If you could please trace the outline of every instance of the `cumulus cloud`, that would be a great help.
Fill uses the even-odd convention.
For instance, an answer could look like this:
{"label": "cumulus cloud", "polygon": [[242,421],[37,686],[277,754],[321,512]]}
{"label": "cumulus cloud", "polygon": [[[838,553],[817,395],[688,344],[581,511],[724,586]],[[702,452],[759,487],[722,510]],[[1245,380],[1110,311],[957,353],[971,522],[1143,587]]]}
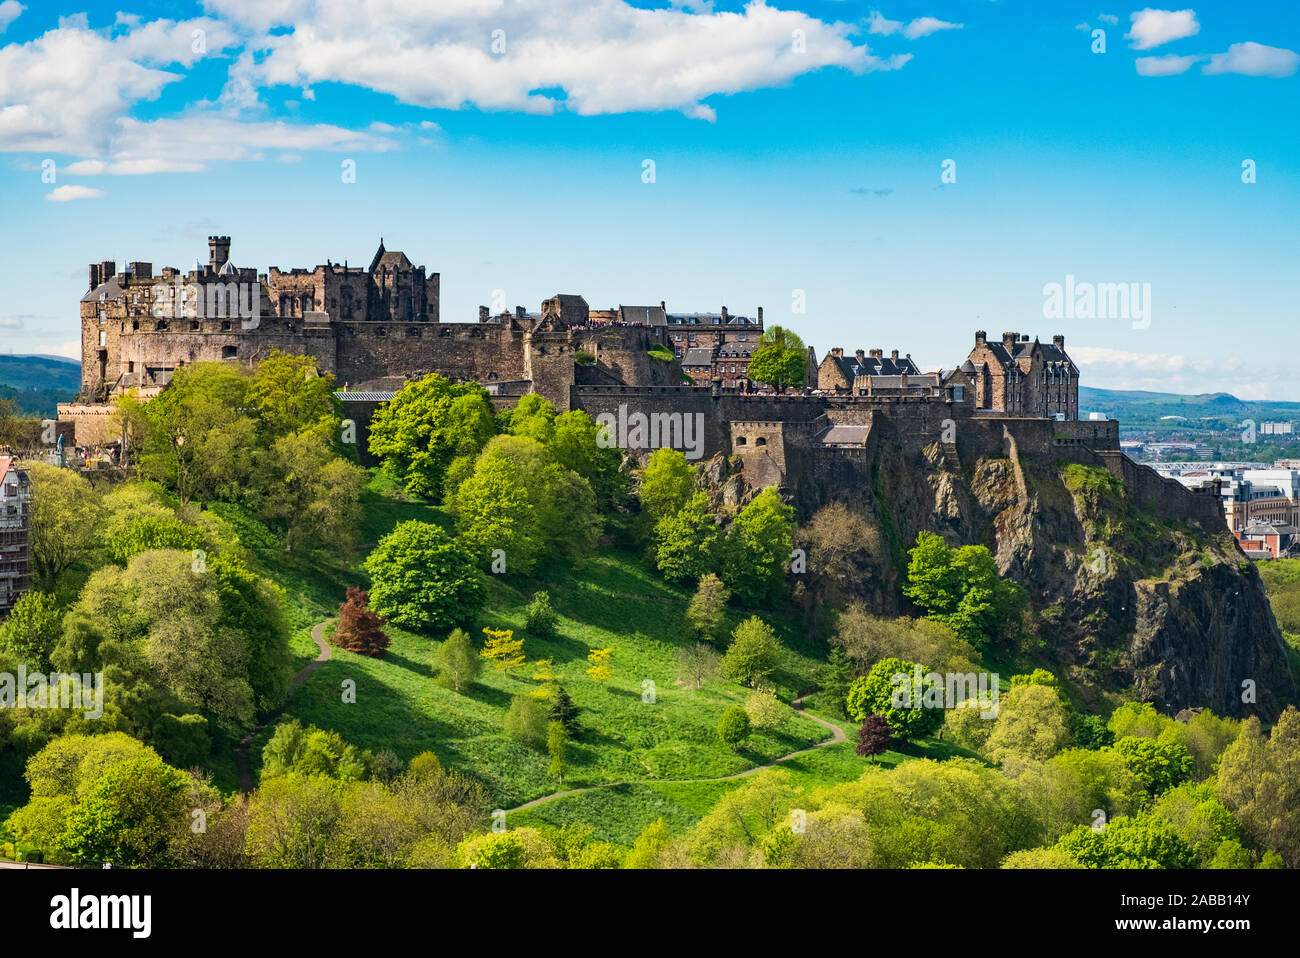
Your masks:
{"label": "cumulus cloud", "polygon": [[8,27],[26,8],[16,0],[3,0],[0,4],[0,33],[3,33]]}
{"label": "cumulus cloud", "polygon": [[1253,42],[1233,43],[1226,52],[1212,55],[1202,71],[1207,74],[1222,74],[1227,73],[1278,78],[1287,77],[1295,74],[1300,63],[1300,55],[1288,49],[1272,47]]}
{"label": "cumulus cloud", "polygon": [[1136,61],[1136,70],[1139,75],[1153,77],[1176,75],[1184,73],[1195,63],[1203,57],[1193,55],[1183,56],[1171,54],[1161,56],[1139,57]]}
{"label": "cumulus cloud", "polygon": [[64,185],[56,188],[44,198],[56,202],[67,202],[76,200],[100,198],[105,195],[103,190],[77,185]]}
{"label": "cumulus cloud", "polygon": [[1133,49],[1146,50],[1179,39],[1195,35],[1200,32],[1200,25],[1197,21],[1195,11],[1190,9],[1176,11],[1160,10],[1148,8],[1131,14],[1132,27],[1126,37],[1132,41],[1130,45]]}
{"label": "cumulus cloud", "polygon": [[405,103],[432,108],[456,109],[467,106],[547,115],[563,108],[584,115],[673,109],[695,118],[713,119],[714,110],[702,101],[709,97],[786,84],[801,75],[832,66],[858,73],[902,68],[910,56],[878,57],[851,39],[852,25],[824,22],[802,12],[780,10],[752,0],[739,12],[690,12],[685,9],[642,9],[620,0],[522,0],[503,6],[466,0],[210,0],[206,7],[244,30],[290,29],[262,36],[252,74],[259,87],[282,85],[301,88],[334,81],[386,93]]}

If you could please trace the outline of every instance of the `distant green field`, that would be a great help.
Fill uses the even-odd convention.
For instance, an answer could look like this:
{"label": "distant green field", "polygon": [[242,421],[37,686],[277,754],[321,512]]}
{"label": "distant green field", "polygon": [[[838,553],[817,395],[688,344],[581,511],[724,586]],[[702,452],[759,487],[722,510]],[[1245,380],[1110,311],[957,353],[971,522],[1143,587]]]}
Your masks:
{"label": "distant green field", "polygon": [[0,400],[13,400],[20,414],[47,417],[56,415],[58,402],[69,402],[80,388],[80,367],[78,363],[42,357],[0,355]]}

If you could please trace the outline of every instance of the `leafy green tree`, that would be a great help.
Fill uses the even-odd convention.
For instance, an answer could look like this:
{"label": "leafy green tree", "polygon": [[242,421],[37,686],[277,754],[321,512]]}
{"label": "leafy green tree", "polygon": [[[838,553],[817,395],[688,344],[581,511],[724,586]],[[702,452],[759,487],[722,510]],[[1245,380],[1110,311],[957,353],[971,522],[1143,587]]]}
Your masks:
{"label": "leafy green tree", "polygon": [[622,500],[626,491],[626,474],[622,469],[622,453],[616,446],[602,445],[598,440],[599,429],[590,416],[583,410],[574,410],[555,417],[553,434],[548,445],[559,465],[575,473],[588,481],[599,502],[608,504]]}
{"label": "leafy green tree", "polygon": [[556,777],[558,781],[562,783],[567,767],[566,761],[567,733],[564,723],[557,721],[549,721],[547,728],[547,746],[550,762],[548,774]]}
{"label": "leafy green tree", "polygon": [[283,533],[286,551],[295,551],[302,547],[330,547],[347,552],[353,545],[361,515],[359,499],[367,478],[362,468],[334,454],[327,434],[318,426],[277,437],[268,449],[259,454],[256,486],[260,517]]}
{"label": "leafy green tree", "polygon": [[940,707],[927,707],[923,699],[919,702],[913,688],[914,663],[892,658],[877,663],[868,674],[854,681],[847,698],[847,707],[850,718],[857,722],[863,722],[868,715],[877,714],[886,718],[893,738],[909,741],[929,735],[936,731],[944,720],[945,710]]}
{"label": "leafy green tree", "polygon": [[716,565],[716,554],[722,535],[705,493],[699,492],[678,512],[665,516],[657,523],[655,531],[656,549],[655,554],[657,567],[666,580],[684,583],[697,581]]}
{"label": "leafy green tree", "polygon": [[723,577],[733,592],[744,600],[755,602],[771,597],[782,584],[792,550],[792,536],[795,524],[793,508],[783,502],[775,487],[768,487],[742,508],[734,520],[726,541]]}
{"label": "leafy green tree", "polygon": [[783,659],[783,651],[773,629],[757,616],[753,616],[736,626],[732,636],[732,641],[720,663],[722,673],[726,678],[752,687],[780,667]]}
{"label": "leafy green tree", "polygon": [[718,737],[729,746],[735,749],[751,734],[751,721],[745,709],[741,706],[731,705],[725,710],[719,722],[717,729]]}
{"label": "leafy green tree", "polygon": [[638,493],[641,509],[652,526],[664,517],[675,513],[682,509],[692,497],[695,487],[694,469],[681,451],[663,447],[654,451],[642,473]]}
{"label": "leafy green tree", "polygon": [[444,631],[469,620],[482,608],[485,596],[482,576],[469,552],[437,525],[409,519],[399,524],[379,542],[363,565],[372,582],[370,598],[374,610],[395,626],[425,633]]}
{"label": "leafy green tree", "polygon": [[1216,788],[1218,796],[1258,846],[1280,855],[1288,868],[1300,867],[1300,828],[1297,824],[1297,811],[1300,807],[1300,714],[1294,706],[1287,706],[1268,736],[1264,735],[1258,719],[1252,716],[1243,722],[1239,737],[1225,751],[1219,763]]}
{"label": "leafy green tree", "polygon": [[626,869],[645,869],[658,867],[658,859],[671,843],[671,834],[663,818],[659,818],[653,823],[645,827],[635,840],[630,851],[623,861],[622,867]]}
{"label": "leafy green tree", "polygon": [[[379,408],[371,420],[369,450],[410,494],[428,497],[436,496],[442,491],[445,475],[453,457],[475,454],[493,428],[483,420],[484,411],[490,412],[490,400],[478,384],[454,384],[441,375],[432,374],[419,381],[407,383],[392,400]],[[478,397],[458,404],[463,397]]]}
{"label": "leafy green tree", "polygon": [[1144,813],[1129,817],[1118,817],[1110,820],[1102,830],[1082,824],[1061,838],[1055,847],[1088,868],[1186,869],[1194,866],[1194,854],[1169,823],[1154,815]]}
{"label": "leafy green tree", "polygon": [[1171,824],[1182,840],[1191,848],[1196,859],[1196,867],[1251,867],[1251,857],[1242,844],[1245,835],[1240,825],[1224,805],[1216,798],[1213,786],[1188,783],[1169,790],[1155,800],[1150,811]]}
{"label": "leafy green tree", "polygon": [[748,378],[771,385],[779,391],[791,386],[802,386],[807,377],[807,349],[801,339],[792,331],[780,326],[771,326],[764,331],[748,367]]}
{"label": "leafy green tree", "polygon": [[504,431],[511,435],[530,438],[545,446],[550,444],[553,438],[555,426],[555,410],[552,404],[537,393],[530,393],[523,396],[515,407],[502,413],[500,419]]}
{"label": "leafy green tree", "polygon": [[325,776],[338,781],[359,781],[367,776],[368,754],[347,743],[335,732],[322,730],[313,725],[303,726],[296,718],[279,724],[262,751],[262,781],[271,777],[292,774]]}
{"label": "leafy green tree", "polygon": [[474,648],[469,635],[463,630],[459,628],[453,630],[447,639],[434,649],[434,667],[437,673],[436,679],[440,685],[462,693],[474,683],[482,669],[482,658]]}
{"label": "leafy green tree", "polygon": [[904,594],[926,610],[930,617],[949,624],[961,638],[982,651],[1018,617],[1026,601],[1023,589],[1013,582],[1001,578],[991,554],[985,546],[964,546],[952,550],[938,535],[923,531],[918,536],[916,545],[910,552],[908,583],[903,589]]}
{"label": "leafy green tree", "polygon": [[721,635],[726,619],[726,606],[731,594],[719,577],[713,573],[707,573],[700,578],[697,589],[688,606],[686,615],[702,638],[708,641],[714,641]]}
{"label": "leafy green tree", "polygon": [[1121,756],[1153,796],[1157,796],[1174,787],[1190,780],[1195,766],[1194,760],[1185,747],[1174,742],[1160,743],[1147,738],[1130,736],[1118,739],[1112,749]]}
{"label": "leafy green tree", "polygon": [[228,555],[220,554],[209,558],[207,569],[214,577],[220,608],[218,624],[236,630],[244,637],[249,682],[259,709],[270,709],[282,703],[288,694],[295,669],[290,648],[290,629],[284,613],[284,591],[274,583],[253,573],[238,560]]}
{"label": "leafy green tree", "polygon": [[67,815],[64,831],[55,843],[65,860],[84,865],[110,862],[119,866],[156,867],[167,862],[168,848],[180,822],[185,816],[183,805],[186,789],[186,776],[154,755],[128,760],[110,767],[90,785]]}
{"label": "leafy green tree", "polygon": [[165,713],[155,723],[152,730],[152,744],[169,763],[179,768],[192,768],[204,762],[211,753],[211,739],[208,733],[208,721],[204,716],[195,713],[180,715]]}
{"label": "leafy green tree", "polygon": [[1074,742],[1079,748],[1095,750],[1114,744],[1114,736],[1107,727],[1105,721],[1099,716],[1071,711],[1069,718],[1070,731]]}
{"label": "leafy green tree", "polygon": [[342,794],[337,780],[326,775],[291,772],[262,779],[250,803],[247,833],[247,851],[254,863],[265,868],[307,869],[323,868],[338,860],[341,841],[339,826],[342,813]]}
{"label": "leafy green tree", "polygon": [[537,748],[546,747],[549,722],[548,710],[544,703],[527,694],[521,693],[513,696],[504,721],[504,728],[507,735],[527,745]]}
{"label": "leafy green tree", "polygon": [[46,671],[50,664],[50,656],[61,635],[63,615],[53,595],[38,591],[29,591],[20,596],[7,617],[0,622],[0,653],[7,653],[36,670]]}
{"label": "leafy green tree", "polygon": [[171,549],[190,551],[203,544],[204,534],[201,530],[171,515],[142,514],[127,517],[125,522],[110,520],[105,531],[105,536],[109,554],[113,561],[125,565],[132,556],[156,549]]}
{"label": "leafy green tree", "polygon": [[543,556],[563,555],[578,560],[593,551],[602,524],[589,483],[578,475],[557,465],[543,446],[532,438],[509,435],[492,439],[478,459],[473,473],[458,487],[455,504],[457,527],[462,541],[485,566],[491,564],[498,550],[505,555],[507,572],[528,574]]}
{"label": "leafy green tree", "polygon": [[557,632],[558,616],[551,603],[549,592],[544,590],[534,593],[530,602],[525,611],[525,627],[528,632],[540,638],[549,639],[554,637]]}
{"label": "leafy green tree", "polygon": [[714,677],[720,672],[720,657],[713,647],[705,643],[697,643],[679,650],[676,654],[676,661],[681,680],[692,685],[699,691],[704,681]]}
{"label": "leafy green tree", "polygon": [[1022,685],[1014,688],[1001,697],[992,730],[982,751],[993,762],[1005,765],[1010,769],[1018,766],[1008,763],[1022,763],[1026,761],[1044,761],[1067,746],[1071,740],[1068,722],[1068,711],[1053,685]]}
{"label": "leafy green tree", "polygon": [[88,481],[76,473],[42,463],[31,463],[25,467],[32,482],[29,529],[30,551],[33,572],[37,581],[47,588],[53,588],[59,576],[74,564],[88,555],[95,546],[102,515],[100,501]]}
{"label": "leafy green tree", "polygon": [[332,374],[318,372],[314,358],[286,353],[273,349],[269,357],[258,364],[247,392],[247,399],[265,431],[272,437],[286,436],[323,423],[331,434],[337,435],[337,419],[333,394],[335,380]]}
{"label": "leafy green tree", "polygon": [[777,728],[790,716],[790,709],[778,699],[774,691],[769,688],[756,688],[746,699],[744,706],[746,712],[750,719],[751,727],[756,730],[764,730]]}

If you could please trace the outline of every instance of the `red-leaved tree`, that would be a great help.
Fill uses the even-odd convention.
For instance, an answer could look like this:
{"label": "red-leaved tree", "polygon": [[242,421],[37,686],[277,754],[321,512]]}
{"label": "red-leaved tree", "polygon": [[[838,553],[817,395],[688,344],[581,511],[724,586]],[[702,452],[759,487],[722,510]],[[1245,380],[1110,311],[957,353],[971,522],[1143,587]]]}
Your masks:
{"label": "red-leaved tree", "polygon": [[348,587],[346,600],[340,607],[338,624],[333,636],[333,644],[348,651],[372,657],[382,657],[387,649],[390,640],[382,630],[384,621],[378,614],[368,609],[368,592],[356,587]]}
{"label": "red-leaved tree", "polygon": [[885,717],[878,714],[871,714],[866,717],[859,730],[859,740],[855,751],[859,756],[870,757],[881,754],[888,750],[892,742],[889,726]]}

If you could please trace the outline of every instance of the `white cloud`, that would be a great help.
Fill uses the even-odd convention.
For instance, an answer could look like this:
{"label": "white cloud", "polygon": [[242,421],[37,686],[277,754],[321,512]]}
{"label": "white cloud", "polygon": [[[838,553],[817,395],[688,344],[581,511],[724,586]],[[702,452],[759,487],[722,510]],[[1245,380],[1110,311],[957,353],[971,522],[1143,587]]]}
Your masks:
{"label": "white cloud", "polygon": [[964,25],[940,20],[929,16],[913,19],[904,30],[904,36],[910,39],[920,38],[939,31],[953,29],[962,29]]}
{"label": "white cloud", "polygon": [[49,352],[55,355],[81,360],[81,356],[82,345],[80,341],[68,341],[51,348]]}
{"label": "white cloud", "polygon": [[1090,30],[1090,24],[1086,21],[1082,21],[1075,25],[1075,29],[1081,31],[1086,31]]}
{"label": "white cloud", "polygon": [[1211,55],[1209,63],[1202,69],[1205,74],[1220,74],[1227,73],[1278,78],[1294,75],[1300,63],[1300,55],[1288,49],[1272,47],[1252,42],[1231,44],[1227,52]]}
{"label": "white cloud", "polygon": [[1132,41],[1130,45],[1133,49],[1146,50],[1179,39],[1195,35],[1200,32],[1200,25],[1197,21],[1195,11],[1191,9],[1172,11],[1147,8],[1131,14],[1132,27],[1126,37]]}
{"label": "white cloud", "polygon": [[904,25],[903,21],[893,21],[886,18],[878,11],[871,11],[868,23],[868,33],[879,35],[891,35],[901,30]]}
{"label": "white cloud", "polygon": [[105,195],[103,190],[77,185],[66,185],[55,188],[51,193],[46,195],[46,199],[55,202],[66,202],[75,200],[100,198]]}
{"label": "white cloud", "polygon": [[1136,59],[1136,70],[1139,75],[1153,77],[1176,75],[1184,73],[1195,63],[1203,57],[1193,55],[1183,56],[1171,54],[1160,56],[1140,57]]}
{"label": "white cloud", "polygon": [[1116,15],[1106,14],[1099,14],[1099,20],[1114,25],[1118,24],[1120,18]]}
{"label": "white cloud", "polygon": [[[902,68],[909,56],[878,57],[851,41],[852,25],[824,22],[801,12],[780,10],[752,0],[739,12],[692,13],[681,9],[641,9],[620,0],[522,0],[506,5],[464,0],[209,0],[208,11],[222,14],[242,29],[265,29],[273,25],[292,26],[289,32],[265,36],[258,45],[266,52],[253,69],[259,85],[310,86],[324,82],[346,83],[389,94],[406,103],[432,108],[458,109],[470,105],[483,109],[549,114],[563,108],[584,115],[674,109],[692,117],[711,119],[714,111],[702,102],[707,97],[787,84],[797,77],[830,66],[858,73]],[[504,52],[493,53],[492,36],[500,29]]]}
{"label": "white cloud", "polygon": [[21,317],[13,316],[0,316],[0,328],[19,329],[23,328],[24,323]]}
{"label": "white cloud", "polygon": [[16,0],[3,0],[0,4],[0,33],[3,33],[7,28],[26,8]]}

